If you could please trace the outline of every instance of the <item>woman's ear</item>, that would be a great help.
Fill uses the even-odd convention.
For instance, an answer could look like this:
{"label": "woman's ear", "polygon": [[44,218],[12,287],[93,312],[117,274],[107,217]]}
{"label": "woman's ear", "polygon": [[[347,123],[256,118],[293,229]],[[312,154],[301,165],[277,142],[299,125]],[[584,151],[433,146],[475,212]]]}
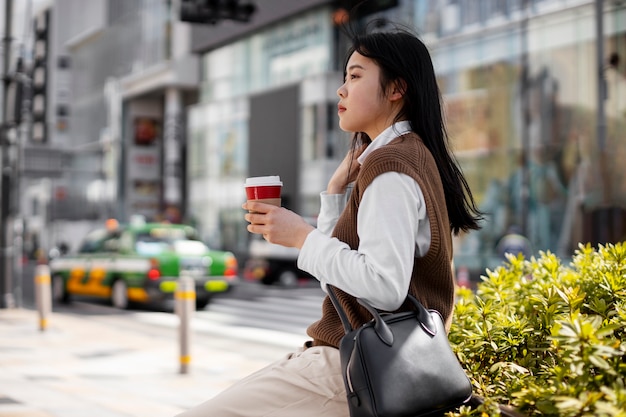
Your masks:
{"label": "woman's ear", "polygon": [[396,101],[402,99],[406,91],[406,82],[402,79],[398,79],[393,82],[390,96],[390,100],[392,101]]}

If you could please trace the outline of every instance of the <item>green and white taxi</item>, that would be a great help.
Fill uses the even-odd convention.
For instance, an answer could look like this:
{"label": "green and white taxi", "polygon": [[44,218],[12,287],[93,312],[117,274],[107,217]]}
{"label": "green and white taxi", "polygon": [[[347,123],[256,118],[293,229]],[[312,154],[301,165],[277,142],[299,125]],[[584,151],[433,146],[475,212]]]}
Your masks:
{"label": "green and white taxi", "polygon": [[106,225],[87,234],[76,254],[56,258],[50,261],[53,299],[58,302],[69,302],[72,296],[76,295],[109,299],[114,307],[125,309],[132,303],[161,306],[173,299],[179,277],[186,272],[195,279],[196,307],[200,309],[205,307],[213,294],[227,291],[238,282],[238,262],[231,252],[211,250],[199,237],[196,230],[192,226],[176,224],[145,223],[122,225],[110,219]]}

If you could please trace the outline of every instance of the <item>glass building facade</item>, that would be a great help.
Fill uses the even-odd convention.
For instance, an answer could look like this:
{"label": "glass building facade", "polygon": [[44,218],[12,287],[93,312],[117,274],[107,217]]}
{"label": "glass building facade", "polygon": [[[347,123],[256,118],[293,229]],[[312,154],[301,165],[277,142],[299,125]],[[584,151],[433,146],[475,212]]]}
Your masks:
{"label": "glass building facade", "polygon": [[[448,132],[452,147],[472,189],[479,208],[486,213],[482,230],[456,239],[455,263],[478,273],[501,262],[495,247],[511,227],[516,227],[530,240],[534,252],[551,251],[560,256],[570,256],[580,242],[598,243],[622,240],[626,233],[626,183],[621,165],[626,145],[626,4],[606,0],[602,9],[603,35],[600,39],[596,32],[598,16],[594,0],[400,0],[398,6],[365,18],[383,18],[412,26],[431,50],[444,101]],[[241,184],[250,170],[249,139],[250,100],[259,94],[286,85],[298,86],[298,154],[300,170],[296,206],[304,216],[316,216],[318,194],[347,147],[348,136],[337,129],[335,91],[341,80],[345,40],[331,20],[334,10],[329,5],[274,25],[205,55],[201,103],[191,109],[189,124],[189,213],[209,240],[234,251],[244,251],[247,235],[240,206],[245,198]],[[598,97],[599,85],[605,85],[606,94]],[[600,44],[604,55],[596,56]]]}
{"label": "glass building facade", "polygon": [[[267,97],[268,102],[280,106],[280,98],[272,99],[273,92],[291,88],[297,90],[289,104],[294,107],[297,121],[287,120],[286,116],[277,114],[265,123],[279,125],[278,130],[283,129],[284,143],[312,144],[317,136],[327,140],[337,130],[336,125],[326,129],[330,123],[317,119],[328,117],[328,94],[319,91],[325,84],[326,74],[333,73],[333,27],[330,18],[330,7],[313,10],[281,22],[240,40],[207,53],[202,60],[201,102],[189,110],[188,138],[189,146],[187,171],[189,183],[188,216],[199,228],[210,244],[223,247],[238,253],[245,253],[247,246],[248,233],[245,228],[241,206],[245,198],[243,184],[250,171],[249,141],[256,131],[250,133],[251,109],[256,98]],[[253,155],[257,159],[297,159],[299,166],[314,158],[326,161],[325,154],[313,155],[309,145],[304,145],[297,154],[289,151],[283,146],[279,149],[272,146],[265,147],[267,154]],[[305,197],[299,184],[294,184],[295,194],[291,199],[293,208]],[[300,174],[283,170],[278,172],[263,174],[280,174],[287,183]],[[309,209],[308,216],[315,216],[318,206]],[[287,132],[292,124],[296,129],[291,137]],[[272,138],[260,138],[270,144]],[[324,126],[321,132],[317,128],[321,122]],[[319,194],[321,182],[314,193]]]}
{"label": "glass building facade", "polygon": [[[514,226],[530,239],[534,253],[550,251],[564,257],[570,255],[580,242],[601,243],[625,238],[624,218],[624,172],[620,167],[621,154],[626,151],[624,66],[609,64],[610,56],[623,56],[626,52],[626,10],[613,2],[606,2],[602,15],[605,36],[600,41],[596,34],[597,20],[595,2],[575,0],[493,1],[449,1],[444,7],[438,1],[417,1],[415,10],[416,26],[433,47],[435,64],[444,98],[449,132],[453,147],[479,206],[487,214],[483,229],[459,240],[456,251],[456,266],[467,265],[472,271],[495,266],[502,261],[496,251],[497,242]],[[606,80],[606,135],[599,135],[598,91],[599,77]],[[600,42],[605,52],[601,60],[596,55]]]}

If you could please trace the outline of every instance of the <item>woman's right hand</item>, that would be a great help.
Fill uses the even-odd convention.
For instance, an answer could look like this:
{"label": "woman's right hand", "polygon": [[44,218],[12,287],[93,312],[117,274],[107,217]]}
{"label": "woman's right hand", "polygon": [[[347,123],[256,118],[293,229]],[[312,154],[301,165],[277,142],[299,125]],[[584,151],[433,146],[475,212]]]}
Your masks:
{"label": "woman's right hand", "polygon": [[345,157],[335,171],[330,180],[327,187],[327,194],[344,194],[347,186],[355,180],[360,169],[360,165],[357,160],[357,159],[363,152],[366,148],[368,144],[364,144],[352,149],[350,149]]}

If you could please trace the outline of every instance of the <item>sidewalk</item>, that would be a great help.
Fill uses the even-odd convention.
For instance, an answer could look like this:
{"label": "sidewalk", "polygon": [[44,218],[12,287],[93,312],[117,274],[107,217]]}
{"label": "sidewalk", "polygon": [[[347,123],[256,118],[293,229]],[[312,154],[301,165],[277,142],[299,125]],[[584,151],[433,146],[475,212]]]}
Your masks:
{"label": "sidewalk", "polygon": [[178,333],[177,328],[155,327],[117,315],[81,315],[53,312],[44,331],[39,330],[37,311],[18,308],[14,309],[0,309],[0,417],[170,417],[207,399],[242,377],[279,358],[291,350],[287,347],[234,338],[225,333],[193,333],[191,341],[191,361],[187,374],[180,374]]}

